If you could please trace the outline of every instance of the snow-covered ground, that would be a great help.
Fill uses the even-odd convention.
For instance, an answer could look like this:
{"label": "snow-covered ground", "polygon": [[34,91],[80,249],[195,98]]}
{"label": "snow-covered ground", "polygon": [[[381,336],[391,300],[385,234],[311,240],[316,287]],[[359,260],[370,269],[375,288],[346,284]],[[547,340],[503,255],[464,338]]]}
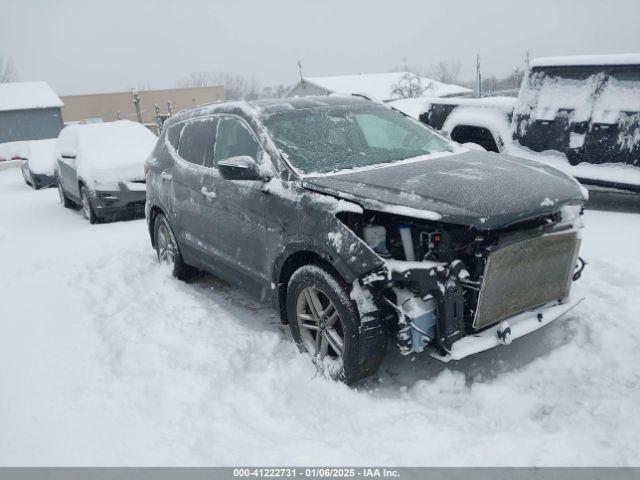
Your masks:
{"label": "snow-covered ground", "polygon": [[423,355],[411,361],[390,350],[377,380],[355,390],[317,375],[310,362],[297,351],[272,311],[209,276],[190,286],[175,280],[156,263],[143,220],[90,226],[77,211],[63,209],[54,190],[32,191],[23,182],[18,168],[0,169],[0,465],[348,464],[355,465],[640,465],[640,323],[638,312],[640,305],[640,215],[587,211],[583,255],[590,263],[574,292],[588,298],[577,309],[555,323],[512,344],[446,366]]}

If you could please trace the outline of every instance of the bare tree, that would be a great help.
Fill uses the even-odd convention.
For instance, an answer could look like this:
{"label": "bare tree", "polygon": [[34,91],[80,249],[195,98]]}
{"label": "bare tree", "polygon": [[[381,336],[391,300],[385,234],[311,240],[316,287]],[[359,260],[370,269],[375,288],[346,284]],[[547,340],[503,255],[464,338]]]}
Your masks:
{"label": "bare tree", "polygon": [[259,98],[261,91],[260,86],[255,78],[246,78],[241,75],[218,71],[212,72],[201,71],[199,72],[194,72],[176,82],[176,87],[181,88],[202,87],[218,85],[224,86],[225,90],[225,96],[227,100],[239,100],[243,99],[250,100]]}
{"label": "bare tree", "polygon": [[524,70],[520,67],[516,67],[513,71],[504,77],[497,77],[494,75],[487,75],[483,77],[482,82],[483,83],[482,88],[483,92],[501,92],[512,91],[513,94],[519,89],[525,74]]}
{"label": "bare tree", "polygon": [[412,98],[419,97],[425,94],[427,91],[432,89],[431,83],[425,80],[420,73],[408,71],[406,71],[396,83],[392,85],[391,95],[395,97],[404,98]]}
{"label": "bare tree", "polygon": [[428,76],[438,81],[451,84],[454,83],[458,83],[458,80],[462,67],[461,61],[439,61],[428,70]]}
{"label": "bare tree", "polygon": [[177,81],[175,85],[178,89],[179,88],[206,87],[212,85],[213,77],[213,73],[204,71],[200,71],[198,72],[192,72],[187,76]]}
{"label": "bare tree", "polygon": [[283,84],[279,84],[277,85],[264,87],[261,92],[261,98],[284,98],[289,91],[291,87]]}
{"label": "bare tree", "polygon": [[12,62],[10,58],[0,55],[0,83],[3,83],[15,81],[16,77],[15,70]]}

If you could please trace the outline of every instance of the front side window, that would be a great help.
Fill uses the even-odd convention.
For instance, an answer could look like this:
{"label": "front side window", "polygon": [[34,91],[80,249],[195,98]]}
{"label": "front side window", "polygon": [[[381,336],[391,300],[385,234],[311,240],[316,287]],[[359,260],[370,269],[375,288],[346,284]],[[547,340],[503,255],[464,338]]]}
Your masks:
{"label": "front side window", "polygon": [[452,145],[423,125],[381,105],[367,104],[365,105],[348,105],[320,107],[285,111],[266,116],[262,119],[277,146],[296,169],[306,174],[325,173],[347,169],[390,163],[436,152],[453,151]]}
{"label": "front side window", "polygon": [[238,156],[249,156],[258,161],[258,154],[260,150],[260,146],[245,124],[238,119],[231,117],[222,117],[219,123],[215,147],[214,164],[225,159]]}
{"label": "front side window", "polygon": [[213,161],[213,156],[216,133],[217,120],[214,118],[205,118],[190,121],[185,123],[179,136],[178,151],[178,155],[187,162],[202,166],[211,166]]}

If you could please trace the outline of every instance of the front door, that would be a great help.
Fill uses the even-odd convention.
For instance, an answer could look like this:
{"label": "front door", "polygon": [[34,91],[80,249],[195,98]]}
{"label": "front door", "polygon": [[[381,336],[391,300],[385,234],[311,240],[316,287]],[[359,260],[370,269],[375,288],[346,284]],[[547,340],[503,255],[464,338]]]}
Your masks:
{"label": "front door", "polygon": [[207,174],[203,177],[202,194],[202,222],[201,227],[206,233],[209,248],[215,252],[217,267],[224,269],[228,278],[236,284],[240,284],[260,297],[264,299],[268,293],[270,282],[270,276],[266,258],[265,195],[262,190],[263,181],[233,181],[222,178],[216,167],[219,161],[236,156],[247,155],[259,160],[262,154],[262,150],[257,139],[248,125],[238,117],[230,116],[220,116],[218,124],[213,161]]}

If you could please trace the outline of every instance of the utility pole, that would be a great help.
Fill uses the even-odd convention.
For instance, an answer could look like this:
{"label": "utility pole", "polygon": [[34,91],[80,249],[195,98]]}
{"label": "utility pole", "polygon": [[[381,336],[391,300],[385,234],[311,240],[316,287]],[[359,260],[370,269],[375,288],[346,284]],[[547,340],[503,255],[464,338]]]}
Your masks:
{"label": "utility pole", "polygon": [[133,102],[135,107],[137,118],[139,123],[143,123],[142,121],[142,117],[140,107],[140,96],[137,90],[138,89],[133,88],[132,90]]}
{"label": "utility pole", "polygon": [[528,49],[525,54],[525,70],[527,69],[530,63],[530,52]]}
{"label": "utility pole", "polygon": [[302,60],[299,58],[297,63],[299,70],[300,81],[303,82],[302,64]]}
{"label": "utility pole", "polygon": [[481,55],[477,54],[476,69],[476,94],[477,98],[482,96],[482,80],[480,68],[480,56]]}

